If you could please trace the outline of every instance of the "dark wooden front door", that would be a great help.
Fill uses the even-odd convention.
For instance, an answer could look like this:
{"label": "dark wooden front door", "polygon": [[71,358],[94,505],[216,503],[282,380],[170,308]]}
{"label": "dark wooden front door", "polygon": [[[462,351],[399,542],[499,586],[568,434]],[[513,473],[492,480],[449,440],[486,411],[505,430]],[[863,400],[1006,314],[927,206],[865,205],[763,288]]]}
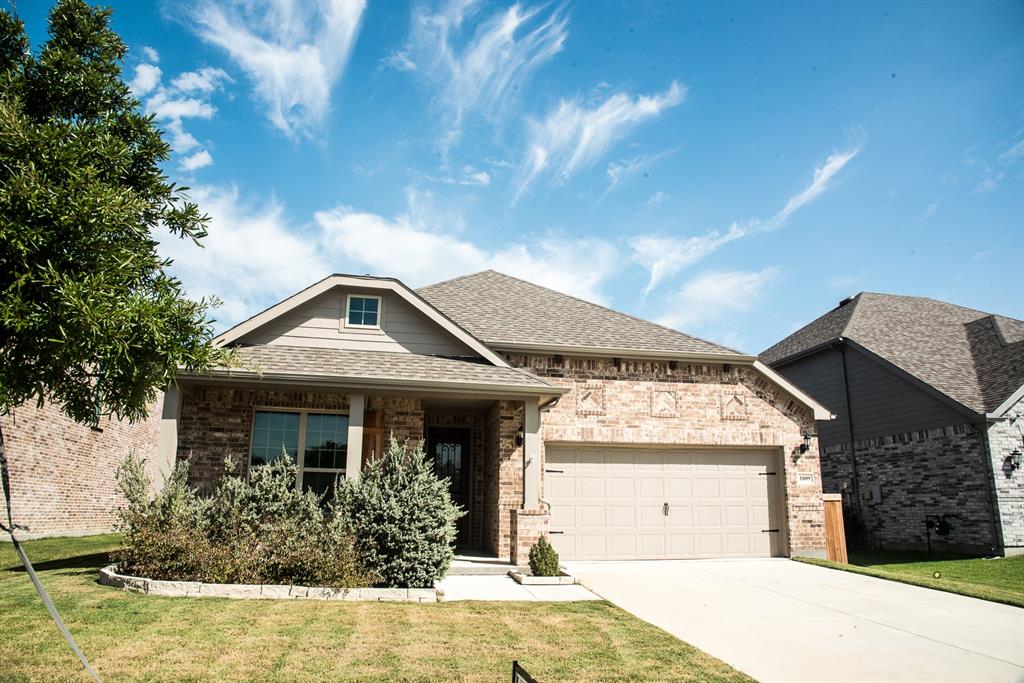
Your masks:
{"label": "dark wooden front door", "polygon": [[[437,476],[448,479],[451,495],[455,503],[468,513],[470,497],[470,429],[432,428],[429,430],[428,447],[428,454],[432,458]],[[469,541],[469,515],[465,514],[457,522],[458,533],[456,541],[458,545],[466,545]]]}

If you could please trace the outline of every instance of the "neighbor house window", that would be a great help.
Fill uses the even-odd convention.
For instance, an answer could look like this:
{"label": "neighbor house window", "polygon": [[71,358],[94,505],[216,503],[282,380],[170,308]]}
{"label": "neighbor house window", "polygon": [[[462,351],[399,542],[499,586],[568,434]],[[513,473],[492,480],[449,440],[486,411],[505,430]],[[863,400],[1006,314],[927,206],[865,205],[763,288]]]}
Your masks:
{"label": "neighbor house window", "polygon": [[380,326],[379,321],[381,298],[374,296],[363,296],[349,295],[347,299],[346,326],[351,327],[359,327],[376,328]]}
{"label": "neighbor house window", "polygon": [[337,477],[345,475],[348,434],[348,414],[299,411],[256,410],[254,415],[252,436],[251,465],[267,465],[286,452],[296,464],[298,469],[297,486],[304,490],[312,490],[318,494],[328,493]]}

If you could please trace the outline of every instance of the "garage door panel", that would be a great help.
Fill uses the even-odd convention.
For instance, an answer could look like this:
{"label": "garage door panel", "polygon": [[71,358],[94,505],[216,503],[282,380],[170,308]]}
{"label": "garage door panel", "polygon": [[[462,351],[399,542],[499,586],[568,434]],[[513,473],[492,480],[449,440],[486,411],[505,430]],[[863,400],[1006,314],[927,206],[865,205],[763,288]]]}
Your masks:
{"label": "garage door panel", "polygon": [[552,541],[565,559],[620,559],[743,556],[770,556],[773,535],[762,530],[780,526],[778,522],[772,523],[775,478],[761,474],[772,470],[773,454],[753,451],[667,450],[620,448],[547,447],[546,498],[551,504]]}

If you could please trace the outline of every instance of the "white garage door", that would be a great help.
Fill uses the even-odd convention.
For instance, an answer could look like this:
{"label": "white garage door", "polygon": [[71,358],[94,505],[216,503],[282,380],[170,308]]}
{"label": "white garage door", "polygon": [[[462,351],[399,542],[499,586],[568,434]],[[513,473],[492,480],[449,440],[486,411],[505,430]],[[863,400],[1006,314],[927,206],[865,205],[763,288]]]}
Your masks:
{"label": "white garage door", "polygon": [[551,505],[550,538],[562,558],[579,560],[773,556],[780,553],[779,516],[776,509],[776,492],[781,474],[775,474],[774,455],[758,451],[668,450],[550,446],[546,448],[545,497]]}

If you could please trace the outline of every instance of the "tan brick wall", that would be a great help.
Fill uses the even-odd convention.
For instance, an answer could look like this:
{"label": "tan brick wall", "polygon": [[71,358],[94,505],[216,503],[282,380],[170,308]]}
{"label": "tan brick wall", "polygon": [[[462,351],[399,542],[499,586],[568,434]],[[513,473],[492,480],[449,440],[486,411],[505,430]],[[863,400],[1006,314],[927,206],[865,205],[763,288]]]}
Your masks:
{"label": "tan brick wall", "polygon": [[[570,389],[557,405],[541,416],[542,460],[545,442],[603,444],[756,447],[777,451],[783,464],[787,528],[786,549],[788,554],[820,554],[824,547],[823,514],[820,469],[816,439],[812,439],[807,453],[797,453],[805,432],[814,432],[812,412],[751,367],[617,359],[580,358],[545,355],[506,354],[509,361]],[[798,483],[800,474],[811,476],[811,483]]]}
{"label": "tan brick wall", "polygon": [[510,535],[515,541],[510,550],[510,561],[514,564],[520,566],[528,566],[530,549],[540,538],[548,532],[550,516],[546,509],[526,510],[512,510]]}
{"label": "tan brick wall", "polygon": [[[156,486],[163,483],[162,468],[165,472],[169,465],[158,461],[157,446],[163,397],[162,393],[149,409],[149,418],[135,424],[108,418],[100,419],[100,432],[76,423],[65,416],[56,405],[49,404],[38,410],[34,404],[17,407],[10,415],[0,416],[10,471],[14,521],[29,527],[29,532],[21,534],[25,538],[58,535],[76,535],[112,531],[116,522],[115,510],[124,502],[116,487],[116,470],[127,455],[133,452],[145,459],[150,476]],[[0,501],[0,508],[6,521],[6,506]]]}

